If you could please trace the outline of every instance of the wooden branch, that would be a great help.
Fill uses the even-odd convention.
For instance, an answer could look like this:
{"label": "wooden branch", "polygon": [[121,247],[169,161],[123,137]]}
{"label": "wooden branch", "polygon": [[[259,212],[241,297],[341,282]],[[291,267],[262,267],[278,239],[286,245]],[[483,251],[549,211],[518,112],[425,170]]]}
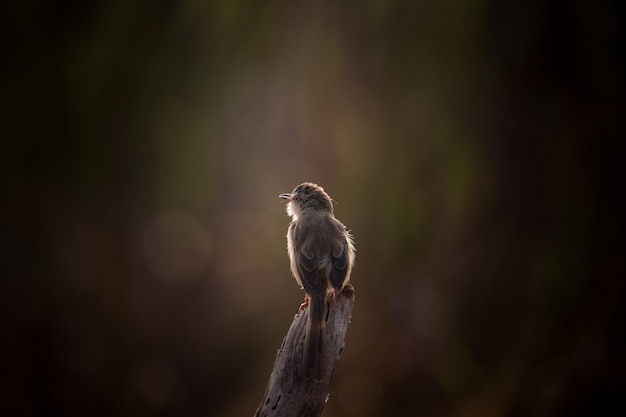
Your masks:
{"label": "wooden branch", "polygon": [[328,300],[329,306],[327,315],[321,363],[321,381],[305,377],[302,359],[308,309],[296,315],[280,348],[263,398],[254,417],[320,417],[329,394],[330,382],[334,369],[337,365],[344,346],[344,341],[355,301],[354,288],[347,284],[341,294],[337,294],[336,298]]}

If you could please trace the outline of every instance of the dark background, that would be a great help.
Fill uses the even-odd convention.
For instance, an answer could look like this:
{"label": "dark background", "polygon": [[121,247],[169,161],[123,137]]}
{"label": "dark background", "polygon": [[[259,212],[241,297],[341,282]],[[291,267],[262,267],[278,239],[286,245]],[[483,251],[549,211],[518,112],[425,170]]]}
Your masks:
{"label": "dark background", "polygon": [[358,253],[353,278],[357,299],[342,359],[335,373],[324,416],[626,416],[626,379],[624,214],[625,58],[624,5],[608,1],[357,1],[140,1],[8,2],[1,5],[0,238],[2,368],[0,414],[11,416],[252,416],[263,393],[278,348],[304,295],[290,276],[284,238],[289,220],[277,195],[306,180],[320,183],[337,200],[336,214],[355,234]]}

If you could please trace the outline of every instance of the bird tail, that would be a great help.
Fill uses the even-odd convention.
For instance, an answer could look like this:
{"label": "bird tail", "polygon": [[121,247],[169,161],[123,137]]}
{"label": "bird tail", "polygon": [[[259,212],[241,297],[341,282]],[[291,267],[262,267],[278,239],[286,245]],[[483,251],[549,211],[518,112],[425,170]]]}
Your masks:
{"label": "bird tail", "polygon": [[325,292],[314,294],[309,295],[310,299],[306,332],[304,347],[304,359],[305,373],[307,377],[312,377],[316,379],[321,379],[321,361],[323,341],[325,325],[325,306],[326,308]]}

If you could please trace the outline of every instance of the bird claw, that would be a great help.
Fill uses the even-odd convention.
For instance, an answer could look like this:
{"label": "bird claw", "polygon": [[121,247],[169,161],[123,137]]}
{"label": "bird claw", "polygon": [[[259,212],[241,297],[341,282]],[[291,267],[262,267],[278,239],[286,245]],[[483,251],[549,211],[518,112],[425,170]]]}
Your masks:
{"label": "bird claw", "polygon": [[309,306],[310,301],[310,297],[307,295],[305,295],[304,301],[299,307],[299,308],[298,312],[301,313]]}
{"label": "bird claw", "polygon": [[327,292],[326,297],[326,301],[329,302],[334,303],[336,300],[338,292],[336,289],[329,289]]}

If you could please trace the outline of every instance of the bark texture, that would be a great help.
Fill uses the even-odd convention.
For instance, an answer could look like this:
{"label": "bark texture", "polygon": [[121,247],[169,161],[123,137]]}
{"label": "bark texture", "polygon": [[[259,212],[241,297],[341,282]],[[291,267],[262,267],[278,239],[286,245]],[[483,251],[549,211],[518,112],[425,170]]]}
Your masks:
{"label": "bark texture", "polygon": [[339,361],[344,345],[345,338],[355,300],[354,289],[351,285],[346,285],[343,291],[333,299],[328,300],[328,309],[324,333],[322,355],[320,359],[320,379],[309,378],[305,376],[305,371],[303,357],[305,330],[308,316],[308,309],[296,315],[280,348],[263,398],[256,412],[255,417],[320,417],[329,394],[330,383],[333,372]]}

